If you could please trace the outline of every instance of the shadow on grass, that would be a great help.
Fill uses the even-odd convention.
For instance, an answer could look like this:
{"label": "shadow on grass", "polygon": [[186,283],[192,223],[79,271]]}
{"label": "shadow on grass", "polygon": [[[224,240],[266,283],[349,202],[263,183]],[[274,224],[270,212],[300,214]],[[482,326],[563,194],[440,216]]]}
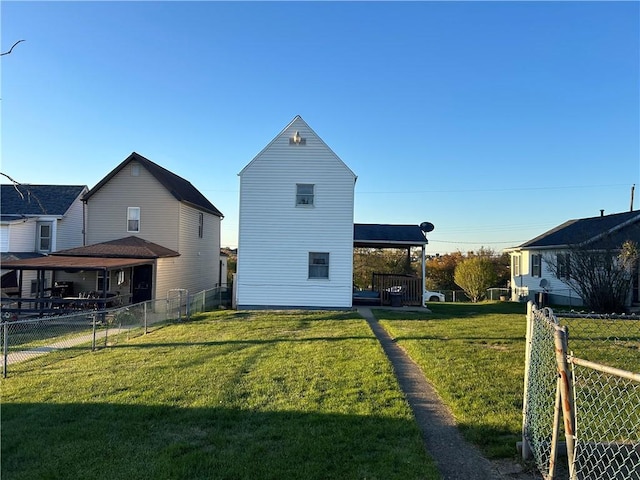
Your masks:
{"label": "shadow on grass", "polygon": [[45,478],[136,479],[322,479],[326,478],[413,479],[437,479],[438,475],[425,453],[414,422],[383,417],[291,412],[270,412],[217,408],[187,408],[114,404],[9,404],[2,405],[2,478],[21,479]]}
{"label": "shadow on grass", "polygon": [[468,303],[444,303],[434,302],[429,304],[430,313],[426,312],[406,310],[383,309],[373,309],[373,313],[378,319],[401,320],[442,320],[458,318],[470,318],[491,315],[526,315],[526,304],[514,302],[490,302]]}

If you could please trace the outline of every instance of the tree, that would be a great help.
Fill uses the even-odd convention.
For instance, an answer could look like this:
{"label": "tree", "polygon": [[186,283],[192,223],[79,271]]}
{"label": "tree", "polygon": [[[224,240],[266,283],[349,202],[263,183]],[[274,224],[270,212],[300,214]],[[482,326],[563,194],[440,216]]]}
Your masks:
{"label": "tree", "polygon": [[461,288],[474,303],[484,298],[487,289],[494,285],[496,280],[496,275],[495,266],[491,259],[485,256],[473,256],[462,261],[455,267],[454,277],[455,283]]}
{"label": "tree", "polygon": [[614,247],[605,239],[600,249],[594,249],[587,244],[572,245],[567,251],[554,254],[545,254],[545,260],[553,274],[567,284],[577,292],[589,308],[596,312],[611,313],[624,311],[627,299],[630,292],[634,273],[639,256],[638,246],[635,242],[628,240],[618,247]]}
{"label": "tree", "polygon": [[457,288],[454,279],[454,272],[458,263],[464,259],[463,253],[457,252],[440,255],[429,258],[426,263],[426,288],[429,290],[456,290]]}

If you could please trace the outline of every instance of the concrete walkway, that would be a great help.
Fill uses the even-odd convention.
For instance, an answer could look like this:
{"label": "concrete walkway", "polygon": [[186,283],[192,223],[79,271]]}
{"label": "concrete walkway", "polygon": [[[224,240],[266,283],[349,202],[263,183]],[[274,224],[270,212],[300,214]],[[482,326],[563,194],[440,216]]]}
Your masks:
{"label": "concrete walkway", "polygon": [[523,472],[519,465],[506,465],[514,462],[506,462],[500,469],[481,454],[477,448],[464,440],[457,427],[454,417],[427,380],[419,367],[413,362],[409,356],[390,336],[374,316],[370,307],[357,307],[358,313],[365,318],[392,364],[400,386],[413,412],[424,439],[426,450],[433,457],[444,480],[482,480],[524,478],[537,478],[530,475],[522,476]]}

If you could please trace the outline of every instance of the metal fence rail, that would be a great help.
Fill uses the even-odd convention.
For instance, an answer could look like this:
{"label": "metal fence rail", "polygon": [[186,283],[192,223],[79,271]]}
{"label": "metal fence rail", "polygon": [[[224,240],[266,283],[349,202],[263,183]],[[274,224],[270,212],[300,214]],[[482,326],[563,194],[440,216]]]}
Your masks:
{"label": "metal fence rail", "polygon": [[[640,321],[636,318],[586,315],[560,319],[549,308],[539,309],[530,301],[527,316],[527,343],[525,369],[525,395],[523,409],[523,458],[532,457],[545,479],[568,478],[572,480],[593,479],[613,479],[640,480],[640,372],[640,327]],[[561,440],[566,449],[567,471],[559,471],[557,467]]]}
{"label": "metal fence rail", "polygon": [[63,358],[73,355],[80,351],[89,351],[115,345],[136,336],[144,334],[168,321],[182,320],[191,314],[211,310],[227,302],[226,287],[207,290],[189,297],[187,290],[181,295],[171,295],[161,300],[153,300],[124,307],[102,310],[87,310],[72,314],[13,321],[4,321],[0,323],[0,345],[2,353],[1,364],[4,379],[11,372],[12,374],[37,369]]}

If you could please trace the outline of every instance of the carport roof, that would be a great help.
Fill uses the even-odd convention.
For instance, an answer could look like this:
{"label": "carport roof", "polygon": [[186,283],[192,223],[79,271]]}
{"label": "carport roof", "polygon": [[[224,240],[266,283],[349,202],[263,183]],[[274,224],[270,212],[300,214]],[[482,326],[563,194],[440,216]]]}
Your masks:
{"label": "carport roof", "polygon": [[403,225],[381,224],[354,224],[354,247],[377,248],[405,248],[413,246],[423,246],[429,243],[419,225]]}

